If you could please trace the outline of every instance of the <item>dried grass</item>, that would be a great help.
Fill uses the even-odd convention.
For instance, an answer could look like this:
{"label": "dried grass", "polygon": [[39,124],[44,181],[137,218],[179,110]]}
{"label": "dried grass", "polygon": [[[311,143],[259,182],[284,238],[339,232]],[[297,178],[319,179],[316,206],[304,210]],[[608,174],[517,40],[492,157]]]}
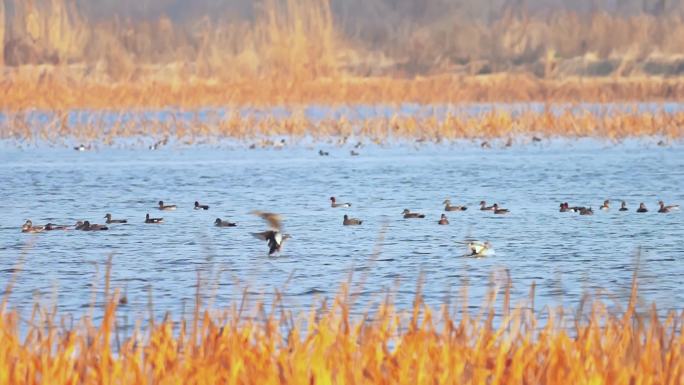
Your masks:
{"label": "dried grass", "polygon": [[684,336],[682,329],[683,315],[672,312],[660,317],[654,307],[646,315],[636,312],[637,288],[635,281],[628,306],[623,312],[609,311],[603,303],[595,301],[585,309],[548,309],[548,318],[541,324],[533,308],[534,287],[530,295],[530,303],[512,308],[510,304],[510,283],[506,285],[500,310],[496,298],[499,288],[494,288],[478,316],[469,315],[467,303],[459,308],[446,304],[435,310],[424,303],[418,290],[413,307],[402,312],[387,299],[375,312],[356,317],[353,297],[345,284],[330,306],[323,303],[307,314],[294,315],[281,307],[279,298],[270,310],[260,305],[249,315],[238,302],[226,310],[203,309],[198,295],[192,319],[173,320],[169,315],[160,323],[150,322],[143,332],[136,328],[131,337],[122,339],[117,318],[120,296],[118,290],[112,291],[107,278],[103,319],[97,326],[87,317],[75,326],[67,327],[52,309],[36,309],[24,327],[17,311],[8,310],[4,301],[0,311],[0,384],[176,384],[469,384],[653,384],[676,385],[684,382]]}

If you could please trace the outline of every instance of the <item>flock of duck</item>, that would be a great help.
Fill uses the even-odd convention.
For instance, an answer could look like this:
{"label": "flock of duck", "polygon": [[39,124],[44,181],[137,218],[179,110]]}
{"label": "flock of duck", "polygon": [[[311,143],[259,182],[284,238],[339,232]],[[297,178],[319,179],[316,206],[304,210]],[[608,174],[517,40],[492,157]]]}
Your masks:
{"label": "flock of duck", "polygon": [[[108,225],[128,223],[128,219],[115,219],[108,213],[104,216],[105,224],[92,223],[87,220],[83,221],[78,221],[72,226],[49,223],[42,225],[34,225],[30,219],[26,220],[21,229],[25,233],[37,233],[58,230],[103,231],[110,229]],[[268,223],[270,229],[257,233],[251,233],[254,237],[267,242],[269,249],[269,255],[279,252],[285,240],[292,237],[288,234],[282,234],[282,223],[280,215],[273,213],[258,211],[252,211],[253,214],[261,218]],[[490,242],[469,241],[467,255],[477,257],[489,255],[492,251]],[[566,201],[560,204],[560,212],[573,212],[582,215],[593,215],[592,207],[578,206],[570,206]],[[491,212],[497,215],[509,214],[509,210],[501,207],[496,203],[488,206],[486,201],[481,201],[479,210]],[[452,205],[451,200],[447,199],[443,202],[445,212],[452,212],[465,211],[469,208],[464,205]],[[405,208],[401,213],[404,219],[420,219],[427,218],[425,214],[414,212]],[[363,221],[345,214],[341,225],[348,226],[355,226],[362,225]],[[659,201],[658,213],[667,213],[679,209],[679,205],[665,205],[664,201]],[[353,205],[347,202],[341,203],[334,197],[330,197],[330,207],[335,208],[349,208]],[[234,227],[238,224],[216,217],[214,225],[218,227]],[[148,212],[145,217],[144,224],[160,224],[165,220],[161,217],[151,217]],[[168,205],[159,200],[157,209],[161,211],[173,211],[177,209],[177,205]],[[209,206],[194,201],[194,210],[209,210]],[[449,221],[446,214],[442,213],[437,223],[441,225],[448,225]],[[638,213],[645,213],[649,211],[642,201],[636,211]],[[606,200],[599,208],[603,211],[610,210],[610,200]],[[626,202],[622,201],[618,211],[622,212],[629,211]]]}

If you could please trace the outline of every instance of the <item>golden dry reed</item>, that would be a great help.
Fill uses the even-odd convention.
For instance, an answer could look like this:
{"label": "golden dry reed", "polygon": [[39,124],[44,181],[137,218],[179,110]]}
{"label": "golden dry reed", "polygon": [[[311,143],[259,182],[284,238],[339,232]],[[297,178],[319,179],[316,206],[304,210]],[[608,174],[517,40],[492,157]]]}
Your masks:
{"label": "golden dry reed", "polygon": [[[14,1],[7,10],[0,1],[0,66],[0,110],[91,108],[127,108],[181,106],[189,108],[224,105],[273,105],[305,103],[392,103],[396,102],[449,103],[468,101],[538,101],[591,102],[684,99],[684,80],[676,75],[680,74],[683,25],[680,14],[622,16],[599,12],[586,15],[566,11],[535,15],[507,8],[491,24],[450,13],[443,15],[444,19],[421,28],[385,25],[390,34],[384,40],[368,42],[349,33],[335,17],[327,0],[266,0],[254,3],[254,20],[226,21],[209,17],[180,23],[162,15],[156,20],[105,19],[99,21],[89,20],[73,0]],[[379,17],[376,23],[392,23]]]}
{"label": "golden dry reed", "polygon": [[[664,317],[658,316],[655,307],[644,315],[636,312],[637,288],[634,280],[630,301],[624,313],[609,311],[603,303],[594,302],[587,313],[580,307],[575,313],[548,309],[548,317],[542,326],[529,305],[510,308],[510,283],[506,284],[499,319],[495,320],[496,287],[478,316],[469,315],[467,303],[457,310],[446,304],[435,310],[422,302],[419,289],[412,308],[405,313],[386,301],[372,314],[353,316],[353,297],[344,285],[330,307],[324,304],[297,319],[276,304],[270,311],[259,305],[253,314],[243,314],[242,305],[223,311],[202,310],[198,299],[192,319],[174,323],[170,316],[159,323],[150,322],[145,332],[135,331],[131,337],[121,339],[118,330],[117,312],[121,301],[117,289],[111,295],[107,279],[103,319],[98,326],[87,319],[69,329],[58,321],[54,311],[34,311],[22,335],[22,322],[18,313],[7,309],[7,296],[0,307],[0,384],[286,384],[531,384],[641,384],[676,385],[684,383],[684,315],[671,312]],[[571,321],[565,314],[576,314]],[[534,299],[534,285],[529,298]]]}
{"label": "golden dry reed", "polygon": [[495,110],[475,115],[464,113],[448,113],[442,116],[401,116],[349,119],[345,117],[312,120],[301,110],[293,110],[289,116],[274,116],[258,117],[253,114],[242,115],[237,111],[223,115],[207,113],[202,119],[197,113],[182,117],[171,111],[163,118],[148,118],[144,114],[130,111],[112,112],[85,112],[70,119],[68,113],[53,113],[49,119],[39,120],[34,116],[22,112],[7,115],[5,120],[0,122],[0,138],[26,144],[70,144],[74,141],[107,145],[116,144],[119,139],[158,140],[173,138],[184,144],[216,142],[222,139],[230,139],[268,147],[269,138],[288,137],[295,140],[307,137],[322,141],[335,139],[340,146],[347,144],[347,140],[370,141],[381,144],[396,140],[438,141],[531,138],[532,136],[573,138],[592,137],[618,141],[631,137],[658,137],[665,140],[676,140],[684,137],[684,112],[667,112],[663,111],[639,112],[635,109],[625,109],[608,113],[584,110],[574,111],[571,107],[555,110],[548,105],[543,111],[526,111],[515,113],[504,110]]}

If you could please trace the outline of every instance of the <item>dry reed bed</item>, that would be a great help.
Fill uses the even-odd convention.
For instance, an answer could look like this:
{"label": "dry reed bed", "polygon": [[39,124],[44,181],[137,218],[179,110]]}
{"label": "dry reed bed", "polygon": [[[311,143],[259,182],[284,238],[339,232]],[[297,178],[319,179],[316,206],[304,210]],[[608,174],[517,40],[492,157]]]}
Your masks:
{"label": "dry reed bed", "polygon": [[0,126],[0,139],[11,140],[21,143],[71,144],[75,141],[85,143],[116,144],[118,140],[135,139],[148,139],[159,140],[174,138],[186,144],[211,140],[230,139],[246,142],[267,138],[288,137],[294,140],[309,137],[319,141],[350,137],[359,140],[369,140],[380,144],[393,140],[407,140],[444,141],[528,137],[534,136],[575,138],[586,137],[620,140],[631,137],[658,137],[676,141],[684,136],[684,112],[630,112],[626,110],[612,113],[583,111],[574,111],[570,108],[558,111],[547,108],[543,111],[528,111],[517,113],[501,110],[495,110],[477,115],[459,114],[447,114],[443,116],[402,116],[367,118],[354,120],[345,118],[315,120],[306,116],[303,110],[296,110],[288,116],[277,117],[273,116],[258,117],[253,114],[243,115],[235,111],[224,116],[216,114],[182,116],[170,112],[166,118],[152,118],[141,113],[125,111],[118,114],[110,112],[86,112],[72,120],[67,113],[51,114],[49,119],[40,120],[34,115],[24,113],[8,114]]}
{"label": "dry reed bed", "polygon": [[249,78],[234,80],[209,80],[181,74],[164,75],[164,79],[159,79],[160,75],[140,75],[139,79],[115,82],[98,82],[86,80],[67,69],[35,67],[11,73],[0,80],[3,95],[0,99],[0,110],[15,112],[37,108],[42,110],[89,109],[119,109],[164,108],[181,105],[185,109],[232,105],[270,106],[277,105],[322,104],[330,105],[357,104],[407,103],[433,104],[475,102],[560,102],[575,103],[579,101],[591,103],[649,101],[656,102],[684,100],[684,80],[677,78],[646,77],[640,78],[590,78],[541,79],[522,74],[478,76],[439,75],[409,79],[382,77],[367,78],[347,76],[309,80]]}
{"label": "dry reed bed", "polygon": [[[637,287],[634,282],[630,301],[624,313],[609,312],[603,303],[593,302],[588,312],[579,307],[576,311],[548,310],[548,319],[542,327],[530,306],[510,307],[510,284],[506,285],[498,321],[494,323],[497,287],[493,289],[479,316],[469,315],[467,302],[459,309],[445,304],[437,311],[423,303],[418,292],[413,308],[403,312],[386,300],[374,313],[352,318],[353,299],[345,285],[329,307],[324,303],[310,312],[296,317],[276,305],[269,310],[257,306],[253,316],[246,317],[239,303],[224,311],[202,310],[198,300],[192,319],[174,323],[170,316],[156,325],[153,320],[144,332],[136,331],[131,338],[119,339],[117,316],[119,301],[118,289],[112,294],[106,284],[103,320],[96,326],[87,318],[70,329],[60,322],[53,310],[34,311],[22,338],[19,314],[7,308],[6,297],[0,308],[0,384],[261,384],[651,384],[674,385],[684,383],[684,314],[671,313],[659,318],[654,306],[648,315],[640,315],[635,309]],[[529,297],[534,299],[534,286]]]}

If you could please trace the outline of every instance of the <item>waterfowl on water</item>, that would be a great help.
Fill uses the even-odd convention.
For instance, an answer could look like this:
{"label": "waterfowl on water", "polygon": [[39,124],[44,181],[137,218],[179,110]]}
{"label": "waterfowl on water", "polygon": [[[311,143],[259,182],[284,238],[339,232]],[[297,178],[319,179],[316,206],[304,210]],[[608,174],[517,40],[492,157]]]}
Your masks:
{"label": "waterfowl on water", "polygon": [[463,211],[467,210],[467,207],[463,205],[451,205],[451,201],[448,199],[447,199],[442,203],[445,205],[445,209],[444,210],[448,212],[453,211]]}
{"label": "waterfowl on water", "polygon": [[107,213],[104,218],[106,219],[106,224],[116,224],[127,223],[127,220],[123,219],[112,219],[112,215],[109,213]]}
{"label": "waterfowl on water", "polygon": [[569,207],[568,206],[567,202],[562,202],[564,203],[560,203],[560,212],[569,212],[571,211]]}
{"label": "waterfowl on water", "polygon": [[593,211],[591,207],[587,208],[582,207],[579,211],[579,214],[582,215],[593,215]]}
{"label": "waterfowl on water", "polygon": [[76,222],[74,226],[75,230],[83,230],[84,228],[84,222],[83,222],[79,220],[79,221]]}
{"label": "waterfowl on water", "polygon": [[86,231],[101,231],[108,230],[108,227],[104,225],[94,224],[92,224],[88,221],[84,221],[81,230]]}
{"label": "waterfowl on water", "polygon": [[643,202],[641,204],[640,202],[639,208],[635,211],[638,213],[644,213],[648,212],[648,210]]}
{"label": "waterfowl on water", "polygon": [[497,203],[496,203],[492,206],[493,208],[494,215],[495,214],[505,214],[509,213],[509,211],[508,209],[500,208],[499,207]]}
{"label": "waterfowl on water", "polygon": [[482,200],[480,203],[480,210],[483,211],[492,211],[494,210],[494,206],[486,206],[486,201]]}
{"label": "waterfowl on water", "polygon": [[217,227],[233,227],[238,226],[236,225],[238,224],[227,221],[225,221],[220,218],[216,218],[214,225]]}
{"label": "waterfowl on water", "polygon": [[165,205],[163,201],[160,201],[158,202],[159,210],[168,211],[176,210],[177,206],[175,205]]}
{"label": "waterfowl on water", "polygon": [[343,224],[344,226],[361,225],[363,221],[355,218],[349,218],[348,215],[345,214],[343,218]]}
{"label": "waterfowl on water", "polygon": [[407,219],[416,218],[425,218],[425,215],[420,213],[413,213],[408,209],[404,209],[402,213],[403,214],[403,218]]}
{"label": "waterfowl on water", "polygon": [[441,214],[441,217],[439,221],[438,222],[439,225],[448,225],[449,223],[449,222],[445,214]]}
{"label": "waterfowl on water", "polygon": [[202,205],[197,201],[195,201],[194,204],[194,209],[197,210],[208,210],[209,208],[209,206],[207,205]]}
{"label": "waterfowl on water", "polygon": [[467,244],[468,252],[467,256],[476,257],[483,257],[488,256],[493,254],[493,251],[491,243],[487,241],[486,242],[472,241]]}
{"label": "waterfowl on water", "polygon": [[605,200],[601,206],[600,205],[600,210],[604,211],[608,211],[610,208],[610,200]]}
{"label": "waterfowl on water", "polygon": [[270,230],[258,233],[252,233],[253,236],[264,241],[268,241],[269,255],[273,254],[280,251],[285,240],[286,240],[292,237],[288,234],[282,234],[282,221],[280,215],[273,213],[257,211],[251,212],[269,223]]}
{"label": "waterfowl on water", "polygon": [[68,228],[68,226],[64,225],[58,225],[50,223],[48,223],[45,225],[45,229],[46,231],[63,230],[67,230]]}
{"label": "waterfowl on water", "polygon": [[44,226],[33,226],[32,221],[30,220],[26,220],[24,224],[22,226],[22,230],[20,230],[24,233],[37,233],[41,232],[45,230]]}
{"label": "waterfowl on water", "polygon": [[679,209],[679,205],[668,205],[666,206],[664,202],[662,200],[658,202],[660,207],[658,211],[660,213],[668,213],[672,211],[673,210],[677,210]]}
{"label": "waterfowl on water", "polygon": [[619,210],[619,211],[624,212],[624,211],[628,211],[628,209],[626,204],[627,203],[623,201],[621,202],[621,206]]}
{"label": "waterfowl on water", "polygon": [[351,156],[359,156],[360,154],[360,153],[353,150],[351,150],[350,153]]}
{"label": "waterfowl on water", "polygon": [[91,149],[91,145],[85,146],[84,144],[80,144],[79,146],[74,147],[74,150],[82,152],[87,151]]}
{"label": "waterfowl on water", "polygon": [[318,153],[319,155],[320,156],[329,156],[329,152],[321,150],[320,149]]}
{"label": "waterfowl on water", "polygon": [[337,203],[335,197],[330,197],[331,205],[331,207],[336,208],[347,208],[351,207],[351,203]]}
{"label": "waterfowl on water", "polygon": [[148,212],[146,215],[145,223],[152,224],[156,224],[161,223],[163,222],[163,218],[151,218]]}

